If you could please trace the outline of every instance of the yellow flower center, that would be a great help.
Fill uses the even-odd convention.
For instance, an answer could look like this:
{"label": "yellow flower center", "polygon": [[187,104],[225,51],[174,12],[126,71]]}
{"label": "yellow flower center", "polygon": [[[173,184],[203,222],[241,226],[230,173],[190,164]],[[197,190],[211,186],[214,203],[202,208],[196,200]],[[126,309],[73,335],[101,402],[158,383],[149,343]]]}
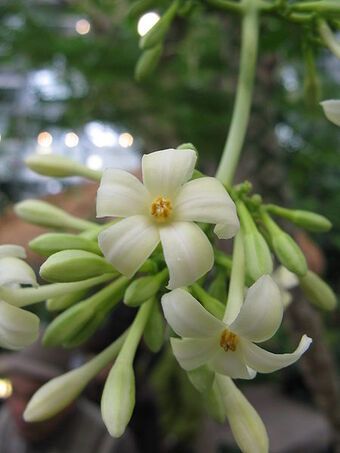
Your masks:
{"label": "yellow flower center", "polygon": [[236,350],[238,341],[238,336],[235,334],[226,329],[222,332],[220,339],[220,345],[224,350],[225,352],[229,351],[229,350],[234,352]]}
{"label": "yellow flower center", "polygon": [[150,211],[151,215],[158,221],[162,222],[168,219],[172,212],[172,205],[171,200],[165,197],[159,196],[153,200],[151,204]]}

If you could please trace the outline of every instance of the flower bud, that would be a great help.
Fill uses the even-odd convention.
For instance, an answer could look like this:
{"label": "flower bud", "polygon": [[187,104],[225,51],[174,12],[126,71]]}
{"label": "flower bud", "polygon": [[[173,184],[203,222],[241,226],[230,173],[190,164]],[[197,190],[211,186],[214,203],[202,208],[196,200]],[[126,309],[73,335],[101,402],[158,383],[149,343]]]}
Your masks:
{"label": "flower bud", "polygon": [[271,254],[267,243],[261,234],[257,231],[249,234],[245,234],[243,238],[245,255],[246,267],[247,273],[254,282],[263,275],[272,273],[273,268],[273,264]]}
{"label": "flower bud", "polygon": [[114,437],[121,437],[124,433],[127,426],[131,418],[135,404],[135,379],[133,367],[131,363],[128,363],[118,358],[112,368],[105,383],[101,401],[101,411],[103,420],[110,434]]}
{"label": "flower bud", "polygon": [[63,250],[50,256],[40,268],[40,274],[43,279],[52,282],[71,282],[83,280],[107,273],[116,273],[111,265],[103,258],[95,254],[86,251],[78,250]]}
{"label": "flower bud", "polygon": [[163,15],[159,21],[150,29],[146,35],[141,38],[140,43],[140,48],[144,50],[144,49],[148,49],[153,47],[162,43],[169,28],[176,14],[178,7],[178,0],[174,0],[170,7],[168,9]]}
{"label": "flower bud", "polygon": [[312,271],[308,271],[307,274],[299,279],[301,287],[307,299],[317,307],[326,310],[332,310],[336,308],[337,302],[336,296],[328,284]]}
{"label": "flower bud", "polygon": [[267,205],[267,211],[275,215],[277,215],[286,219],[298,226],[307,230],[315,232],[326,232],[330,230],[332,226],[331,222],[325,217],[316,213],[308,211],[302,210],[292,210],[284,208],[274,205]]}
{"label": "flower bud", "polygon": [[146,344],[152,352],[157,353],[161,348],[164,342],[164,338],[165,326],[164,319],[158,303],[154,303],[148,320],[146,324],[143,338]]}
{"label": "flower bud", "polygon": [[320,103],[328,120],[332,122],[334,124],[338,126],[340,126],[340,101],[338,100],[327,100]]}
{"label": "flower bud", "polygon": [[47,300],[46,304],[49,311],[59,311],[64,310],[70,307],[81,300],[85,297],[88,291],[88,289],[84,289],[77,291],[68,293],[61,296],[52,298]]}
{"label": "flower bud", "polygon": [[124,334],[116,340],[99,354],[91,360],[77,369],[57,377],[53,379],[41,387],[32,397],[27,406],[23,416],[25,421],[30,422],[35,422],[49,419],[61,411],[76,399],[83,389],[94,376],[110,362],[115,358],[119,351],[125,338],[126,334]]}
{"label": "flower bud", "polygon": [[31,241],[30,240],[29,246],[32,250],[39,254],[43,256],[49,256],[57,252],[70,249],[77,250],[82,250],[90,252],[101,255],[101,252],[97,243],[97,242],[87,239],[78,235],[59,233],[47,233],[39,236]]}
{"label": "flower bud", "polygon": [[25,162],[28,167],[35,172],[44,176],[59,177],[82,176],[88,177],[95,180],[100,180],[102,174],[98,171],[92,170],[70,159],[60,155],[54,154],[43,155],[39,154],[33,154],[28,157]]}
{"label": "flower bud", "polygon": [[141,305],[141,304],[157,294],[162,284],[168,276],[168,271],[165,269],[156,275],[141,277],[136,279],[130,284],[126,290],[124,297],[124,303],[129,306],[134,307]]}
{"label": "flower bud", "polygon": [[215,277],[212,281],[209,287],[208,292],[212,297],[220,301],[225,305],[227,298],[226,276],[226,273],[223,271],[218,271]]}
{"label": "flower bud", "polygon": [[217,375],[216,381],[224,407],[226,415],[235,439],[240,449],[244,453],[267,453],[269,450],[269,441],[266,429],[261,419],[256,411],[229,377]]}
{"label": "flower bud", "polygon": [[307,269],[307,263],[304,255],[300,248],[290,235],[280,230],[280,232],[271,237],[272,243],[273,248],[278,258],[282,265],[292,272],[300,276],[306,275]]}
{"label": "flower bud", "polygon": [[23,220],[29,223],[52,228],[64,228],[87,229],[97,227],[97,225],[93,223],[73,216],[49,203],[38,200],[26,200],[16,204],[14,207],[15,213]]}
{"label": "flower bud", "polygon": [[216,379],[212,386],[205,391],[202,395],[203,397],[204,403],[208,412],[213,419],[219,423],[224,423],[226,418],[225,410],[223,402],[221,398],[219,390],[216,384]]}
{"label": "flower bud", "polygon": [[157,66],[161,57],[163,50],[163,46],[160,44],[144,51],[139,58],[135,70],[135,77],[137,81],[142,81],[146,79],[149,75],[153,73]]}

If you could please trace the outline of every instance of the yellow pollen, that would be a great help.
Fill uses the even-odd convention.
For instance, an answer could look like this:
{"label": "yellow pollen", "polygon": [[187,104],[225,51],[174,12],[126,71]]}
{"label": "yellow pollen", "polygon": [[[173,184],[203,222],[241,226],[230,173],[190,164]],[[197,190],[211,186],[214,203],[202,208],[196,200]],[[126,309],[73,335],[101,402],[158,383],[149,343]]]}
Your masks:
{"label": "yellow pollen", "polygon": [[238,341],[238,336],[235,334],[226,329],[222,332],[220,339],[220,345],[224,350],[225,352],[229,351],[229,350],[234,352],[236,350]]}
{"label": "yellow pollen", "polygon": [[156,198],[155,198],[151,204],[150,212],[153,217],[155,217],[156,220],[160,221],[164,221],[168,219],[171,214],[172,210],[172,205],[171,200],[165,197],[160,196]]}

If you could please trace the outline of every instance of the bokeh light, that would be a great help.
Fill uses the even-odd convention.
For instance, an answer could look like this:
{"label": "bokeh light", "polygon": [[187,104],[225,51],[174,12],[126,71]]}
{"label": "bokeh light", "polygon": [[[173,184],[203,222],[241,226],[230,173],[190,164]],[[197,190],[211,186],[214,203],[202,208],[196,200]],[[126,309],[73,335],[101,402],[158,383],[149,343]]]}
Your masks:
{"label": "bokeh light", "polygon": [[92,154],[90,155],[89,155],[86,161],[86,164],[90,169],[95,170],[100,170],[103,166],[103,161],[102,157],[97,154]]}
{"label": "bokeh light", "polygon": [[9,379],[0,379],[0,399],[5,399],[9,398],[12,394],[13,390],[12,385]]}
{"label": "bokeh light", "polygon": [[66,147],[72,148],[77,146],[79,142],[79,138],[77,134],[73,132],[70,132],[65,135],[64,143],[65,142]]}
{"label": "bokeh light", "polygon": [[88,34],[91,28],[91,25],[89,21],[85,19],[80,19],[76,22],[75,27],[75,29],[77,33],[81,35],[85,35]]}
{"label": "bokeh light", "polygon": [[43,131],[38,134],[37,139],[38,145],[42,147],[48,147],[52,145],[53,139],[52,135],[48,132],[47,131]]}
{"label": "bokeh light", "polygon": [[120,133],[118,140],[120,146],[124,148],[128,148],[128,147],[132,146],[134,140],[132,135],[126,132],[121,134]]}
{"label": "bokeh light", "polygon": [[154,12],[148,12],[141,16],[138,22],[137,27],[138,35],[143,36],[148,33],[149,30],[158,22],[160,18],[159,14],[158,14]]}

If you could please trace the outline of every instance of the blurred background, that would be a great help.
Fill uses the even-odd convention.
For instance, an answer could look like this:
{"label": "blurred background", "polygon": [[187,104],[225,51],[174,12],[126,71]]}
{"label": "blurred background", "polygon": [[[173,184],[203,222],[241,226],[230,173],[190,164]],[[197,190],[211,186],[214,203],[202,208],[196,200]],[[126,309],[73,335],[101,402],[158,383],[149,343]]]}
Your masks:
{"label": "blurred background", "polygon": [[[13,203],[26,198],[44,197],[82,217],[93,217],[96,186],[77,178],[57,180],[36,175],[23,165],[25,157],[35,152],[43,154],[56,153],[71,157],[96,170],[110,166],[130,170],[138,175],[142,153],[190,142],[199,150],[200,165],[206,173],[213,175],[225,141],[233,105],[238,66],[240,28],[238,19],[199,7],[189,16],[175,19],[159,67],[148,80],[138,83],[134,79],[134,69],[140,53],[138,41],[155,23],[169,1],[159,1],[147,12],[137,17],[128,17],[127,12],[133,2],[126,0],[1,0],[0,8],[0,243],[15,242],[24,245],[43,229],[25,225],[14,217],[11,207]],[[312,83],[306,78],[305,31],[299,27],[267,16],[262,21],[259,58],[251,119],[237,180],[249,179],[266,201],[318,212],[331,220],[334,227],[330,234],[310,236],[296,231],[295,236],[307,257],[311,268],[322,275],[339,294],[340,226],[340,136],[338,128],[325,120],[318,100],[340,97],[340,61],[320,47],[314,50],[319,81]],[[321,346],[310,361],[300,368],[294,367],[269,377],[262,377],[247,391],[269,425],[280,407],[285,407],[286,415],[270,428],[273,452],[336,451],[340,444],[334,440],[340,431],[340,419],[336,373],[340,362],[339,312],[330,314],[295,312],[293,308],[287,322],[273,343],[279,350],[290,348],[291,330],[312,326],[314,335],[320,335]],[[210,425],[193,389],[166,351],[152,358],[142,350],[138,361],[142,378],[147,374],[148,382],[140,391],[139,402],[132,426],[138,449],[147,452],[224,452],[235,451],[226,427]],[[110,339],[106,325],[97,341],[78,353],[82,356],[99,351]],[[11,382],[3,378],[0,382],[0,395],[4,400],[12,394]],[[289,437],[300,423],[301,432],[294,444]],[[96,404],[100,392],[92,389],[87,396]],[[39,258],[30,254],[31,263],[38,268]],[[130,317],[130,313],[121,313],[123,325]],[[41,306],[40,313],[47,321],[50,317]]]}

